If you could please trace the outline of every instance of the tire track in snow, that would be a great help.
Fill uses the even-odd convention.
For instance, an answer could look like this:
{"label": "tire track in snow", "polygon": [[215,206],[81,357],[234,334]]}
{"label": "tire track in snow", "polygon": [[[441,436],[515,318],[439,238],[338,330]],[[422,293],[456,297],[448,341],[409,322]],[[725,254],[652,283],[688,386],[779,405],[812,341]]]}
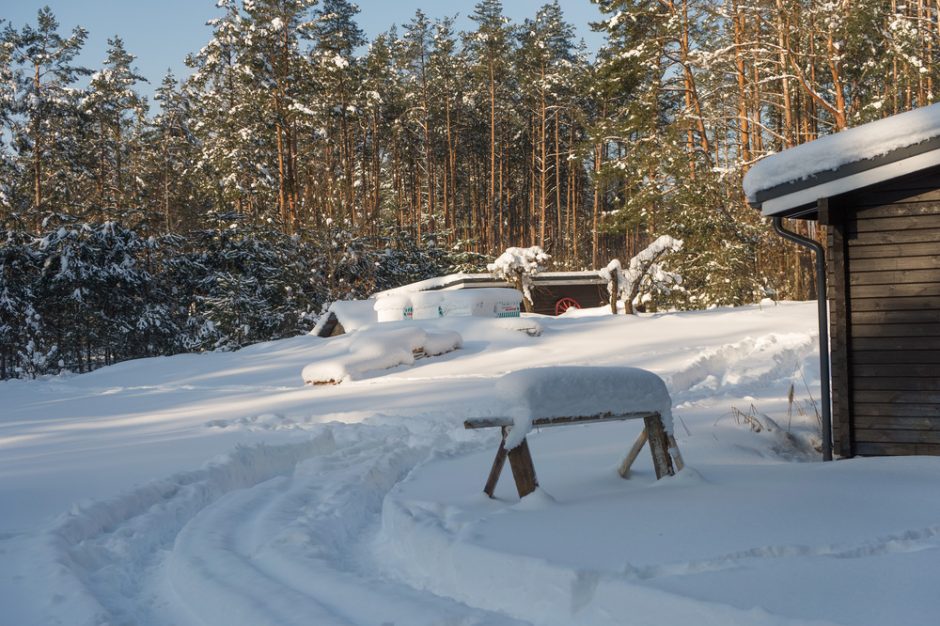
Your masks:
{"label": "tire track in snow", "polygon": [[262,445],[236,448],[233,452],[213,460],[200,469],[181,473],[145,485],[112,498],[79,505],[60,517],[40,537],[37,558],[38,563],[55,564],[46,581],[54,600],[48,622],[74,624],[141,623],[140,614],[160,602],[143,587],[164,553],[173,543],[179,530],[199,512],[227,493],[292,472],[300,460],[336,449],[332,429],[324,428],[315,437],[300,443],[276,446]]}
{"label": "tire track in snow", "polygon": [[418,626],[425,624],[508,624],[512,621],[426,594],[367,572],[357,554],[358,541],[376,525],[385,494],[431,451],[427,446],[408,446],[409,433],[403,429],[375,433],[371,428],[373,436],[299,464],[293,477],[274,480],[228,496],[200,514],[181,531],[169,561],[171,581],[182,600],[208,623],[241,624],[275,623],[282,625],[404,624]]}
{"label": "tire track in snow", "polygon": [[369,571],[360,555],[377,526],[385,493],[434,450],[459,450],[469,445],[452,438],[452,426],[416,422],[409,427],[353,424],[315,427],[316,436],[300,444],[242,447],[196,471],[177,474],[108,500],[90,503],[62,516],[44,536],[42,561],[57,564],[50,585],[59,604],[50,608],[48,623],[162,625],[188,623],[237,625],[280,624],[326,625],[371,624],[507,625],[520,623],[417,590]]}

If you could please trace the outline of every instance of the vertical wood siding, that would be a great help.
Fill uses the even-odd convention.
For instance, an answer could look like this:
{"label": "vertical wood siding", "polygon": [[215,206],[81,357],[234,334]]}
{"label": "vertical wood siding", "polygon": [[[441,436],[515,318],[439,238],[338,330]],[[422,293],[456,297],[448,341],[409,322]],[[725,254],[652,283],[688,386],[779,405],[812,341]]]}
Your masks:
{"label": "vertical wood siding", "polygon": [[870,455],[901,454],[940,454],[940,189],[940,173],[936,170],[900,179],[839,199],[842,217],[830,229],[830,264],[833,346],[833,386],[839,388],[833,399],[839,453]]}

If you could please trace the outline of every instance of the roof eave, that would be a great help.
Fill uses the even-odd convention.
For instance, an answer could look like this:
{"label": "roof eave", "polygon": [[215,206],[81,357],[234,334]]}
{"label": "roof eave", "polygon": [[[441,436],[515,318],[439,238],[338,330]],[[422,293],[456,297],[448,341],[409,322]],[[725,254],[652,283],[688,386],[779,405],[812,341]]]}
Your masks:
{"label": "roof eave", "polygon": [[940,164],[940,136],[929,140],[873,158],[847,164],[835,169],[819,173],[801,180],[788,182],[757,193],[754,198],[748,199],[751,206],[760,210],[764,216],[785,216],[792,217],[794,213],[804,213],[808,207],[814,207],[818,199],[833,197],[908,174]]}

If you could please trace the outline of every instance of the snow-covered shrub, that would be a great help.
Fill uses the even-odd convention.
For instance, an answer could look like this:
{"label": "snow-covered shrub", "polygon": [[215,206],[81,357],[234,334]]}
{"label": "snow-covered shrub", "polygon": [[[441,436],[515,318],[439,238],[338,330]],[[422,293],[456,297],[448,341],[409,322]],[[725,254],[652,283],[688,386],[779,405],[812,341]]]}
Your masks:
{"label": "snow-covered shrub", "polygon": [[398,232],[391,236],[384,238],[384,249],[375,252],[375,290],[382,291],[407,284],[450,273],[451,261],[449,251],[438,246],[437,238],[428,234],[419,241],[408,232]]}
{"label": "snow-covered shrub", "polygon": [[[186,259],[178,263],[182,275],[177,279],[188,298],[187,324],[189,349],[232,349],[256,342],[285,337],[310,329],[314,322],[307,313],[320,310],[328,295],[325,266],[327,262],[316,249],[293,237],[271,228],[252,225],[240,216],[223,215],[219,227],[191,235]],[[336,256],[344,257],[341,250]]]}
{"label": "snow-covered shrub", "polygon": [[673,291],[682,289],[682,277],[678,274],[664,270],[658,262],[660,258],[672,252],[677,252],[682,249],[683,241],[663,235],[630,260],[627,268],[623,268],[619,260],[615,259],[605,268],[599,271],[599,276],[608,281],[608,291],[613,301],[618,299],[623,301],[626,314],[634,313],[636,306],[651,301],[655,295],[669,295]]}
{"label": "snow-covered shrub", "polygon": [[275,224],[232,213],[213,213],[207,216],[212,226],[183,234],[149,234],[146,214],[114,214],[110,220],[96,222],[56,213],[44,220],[40,234],[11,218],[0,231],[0,379],[55,374],[65,371],[83,372],[123,360],[201,350],[229,349],[309,331],[326,305],[333,301],[368,297],[380,285],[387,288],[445,273],[453,261],[451,252],[437,246],[433,237],[418,242],[404,233],[378,243],[355,234],[347,225],[335,224],[311,237],[284,234]]}
{"label": "snow-covered shrub", "polygon": [[487,269],[494,277],[506,281],[522,292],[525,310],[530,313],[533,309],[531,290],[534,276],[543,271],[551,257],[538,246],[533,246],[528,248],[510,247],[492,263],[487,265]]}

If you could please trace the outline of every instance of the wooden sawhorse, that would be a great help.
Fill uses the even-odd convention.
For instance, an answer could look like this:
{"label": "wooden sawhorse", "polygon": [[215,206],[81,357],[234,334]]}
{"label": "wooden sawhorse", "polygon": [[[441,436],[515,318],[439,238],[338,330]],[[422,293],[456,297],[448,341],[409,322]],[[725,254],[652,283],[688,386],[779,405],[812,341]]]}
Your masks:
{"label": "wooden sawhorse", "polygon": [[[543,418],[532,419],[532,427],[549,427],[567,425],[643,419],[645,426],[618,470],[622,478],[628,478],[631,466],[644,446],[648,441],[657,478],[673,475],[684,467],[684,463],[673,436],[665,430],[660,413],[656,412],[637,412],[633,413],[605,413],[583,416]],[[527,441],[524,437],[520,444],[510,450],[506,450],[505,441],[515,421],[510,417],[470,418],[463,423],[466,429],[497,427],[502,428],[502,439],[483,491],[492,499],[494,491],[507,457],[509,461],[520,499],[531,493],[539,486]]]}

